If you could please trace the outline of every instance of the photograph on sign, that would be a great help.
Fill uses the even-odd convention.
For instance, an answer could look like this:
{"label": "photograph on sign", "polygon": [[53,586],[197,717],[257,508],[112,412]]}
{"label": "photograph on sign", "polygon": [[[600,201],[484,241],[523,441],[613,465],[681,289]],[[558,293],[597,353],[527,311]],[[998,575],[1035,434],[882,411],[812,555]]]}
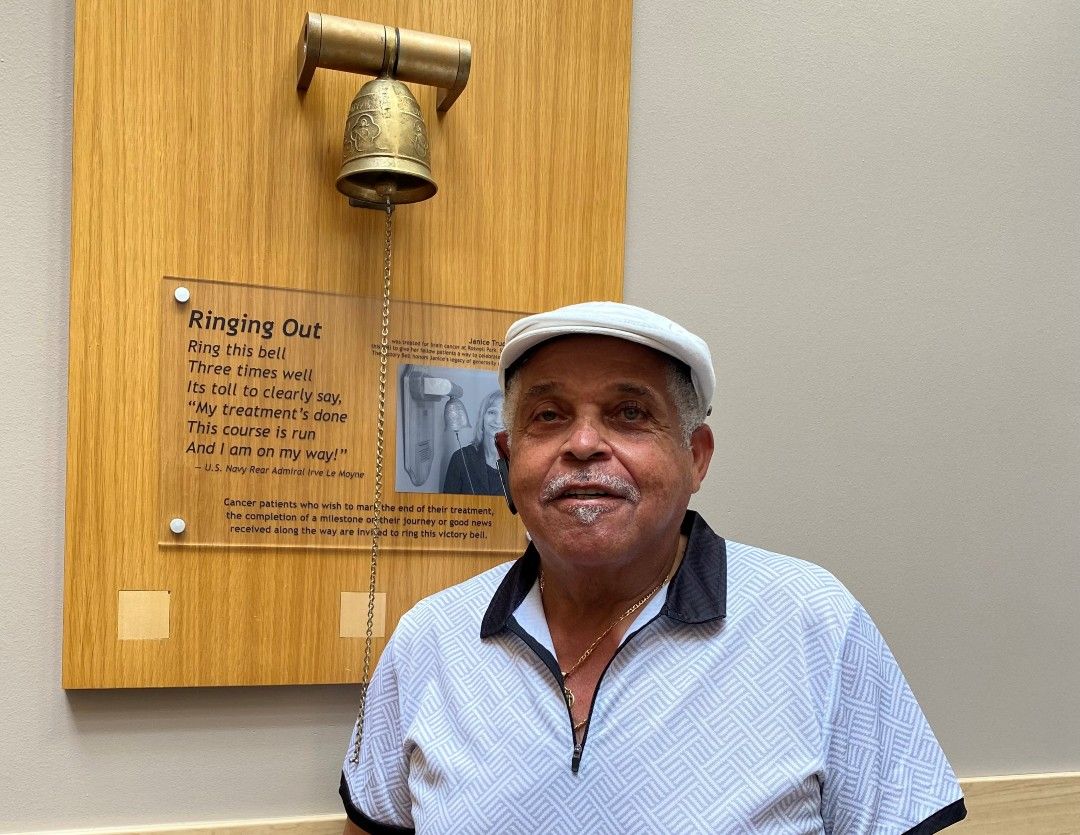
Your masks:
{"label": "photograph on sign", "polygon": [[397,455],[396,491],[403,492],[501,496],[502,490],[496,465],[495,433],[503,429],[502,396],[495,371],[405,364],[398,367]]}

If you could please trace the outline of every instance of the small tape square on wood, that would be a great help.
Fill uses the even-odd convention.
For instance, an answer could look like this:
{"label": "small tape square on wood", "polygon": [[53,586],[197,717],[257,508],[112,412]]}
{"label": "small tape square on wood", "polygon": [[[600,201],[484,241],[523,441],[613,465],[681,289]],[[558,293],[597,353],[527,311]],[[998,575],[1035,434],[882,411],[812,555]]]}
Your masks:
{"label": "small tape square on wood", "polygon": [[[340,609],[339,638],[362,638],[366,636],[369,593],[365,592],[355,592],[345,591],[340,593]],[[374,594],[375,601],[372,637],[385,637],[386,606],[386,593],[378,592]]]}
{"label": "small tape square on wood", "polygon": [[170,607],[171,595],[170,591],[146,590],[119,590],[118,595],[117,634],[119,640],[155,640],[168,639],[170,635]]}

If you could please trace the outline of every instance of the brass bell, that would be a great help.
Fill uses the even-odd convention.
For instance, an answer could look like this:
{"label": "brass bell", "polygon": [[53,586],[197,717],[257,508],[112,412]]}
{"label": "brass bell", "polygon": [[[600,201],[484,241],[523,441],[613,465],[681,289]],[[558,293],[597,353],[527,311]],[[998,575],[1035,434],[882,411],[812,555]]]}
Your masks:
{"label": "brass bell", "polygon": [[347,196],[354,205],[381,207],[388,201],[392,204],[411,203],[425,200],[436,194],[437,186],[431,175],[427,129],[419,106],[406,84],[383,75],[364,84],[354,98],[347,118],[343,147],[343,164],[336,182],[337,189]]}

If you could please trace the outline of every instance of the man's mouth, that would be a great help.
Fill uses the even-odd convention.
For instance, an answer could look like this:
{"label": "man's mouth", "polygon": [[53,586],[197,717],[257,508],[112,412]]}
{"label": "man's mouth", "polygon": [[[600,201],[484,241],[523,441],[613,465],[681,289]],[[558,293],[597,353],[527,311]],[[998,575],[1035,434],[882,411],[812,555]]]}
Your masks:
{"label": "man's mouth", "polygon": [[635,502],[639,499],[639,492],[631,482],[621,477],[591,470],[587,470],[576,473],[557,476],[546,483],[542,491],[542,499],[547,502],[562,500],[585,501],[608,499],[623,499]]}
{"label": "man's mouth", "polygon": [[613,494],[603,490],[586,490],[570,489],[561,493],[557,498],[579,498],[584,499],[613,496]]}

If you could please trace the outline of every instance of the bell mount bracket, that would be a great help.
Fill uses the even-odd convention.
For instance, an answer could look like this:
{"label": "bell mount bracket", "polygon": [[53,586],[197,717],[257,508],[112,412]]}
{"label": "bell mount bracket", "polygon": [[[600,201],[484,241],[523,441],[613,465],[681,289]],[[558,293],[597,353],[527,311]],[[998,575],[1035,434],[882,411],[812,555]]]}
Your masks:
{"label": "bell mount bracket", "polygon": [[305,17],[297,44],[297,90],[306,92],[318,67],[374,76],[387,75],[401,81],[418,83],[438,88],[437,111],[444,114],[462,93],[467,83],[471,67],[472,45],[466,40],[308,11]]}

